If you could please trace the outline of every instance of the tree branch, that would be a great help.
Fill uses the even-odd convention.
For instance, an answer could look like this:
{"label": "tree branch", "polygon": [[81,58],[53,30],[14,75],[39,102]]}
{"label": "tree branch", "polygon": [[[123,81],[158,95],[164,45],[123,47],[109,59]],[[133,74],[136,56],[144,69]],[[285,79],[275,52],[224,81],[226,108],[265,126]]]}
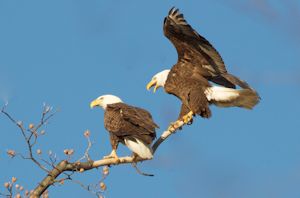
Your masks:
{"label": "tree branch", "polygon": [[[47,123],[47,122],[56,112],[49,114],[52,112],[52,108],[48,106],[44,105],[44,107],[40,121],[35,128],[34,124],[30,124],[28,130],[25,129],[21,121],[16,121],[10,114],[5,111],[7,104],[0,110],[5,116],[9,118],[13,123],[17,125],[21,132],[27,144],[29,155],[30,156],[26,157],[21,154],[18,154],[25,159],[31,159],[35,164],[43,170],[47,172],[47,175],[30,194],[30,198],[37,198],[43,195],[50,186],[57,182],[57,178],[62,174],[68,175],[66,176],[71,179],[71,176],[64,172],[71,171],[73,175],[76,172],[82,172],[86,171],[103,166],[109,166],[123,164],[131,164],[141,173],[136,167],[136,163],[139,162],[149,160],[147,159],[143,159],[137,156],[138,157],[129,156],[121,157],[118,159],[112,158],[96,160],[96,161],[91,160],[89,154],[89,149],[91,148],[92,144],[89,137],[90,133],[89,131],[85,131],[84,135],[87,139],[88,145],[83,157],[78,160],[74,162],[69,162],[68,160],[64,160],[60,161],[57,165],[55,165],[56,157],[52,158],[52,152],[49,156],[51,162],[46,163],[48,162],[42,159],[43,162],[50,166],[51,165],[52,170],[49,170],[40,163],[33,155],[32,147],[35,145],[39,134],[38,134],[37,130]],[[168,137],[174,133],[185,124],[181,121],[177,121],[176,125],[172,125],[165,131],[162,134],[155,142],[152,147],[153,156],[160,144],[164,142]],[[17,154],[12,150],[9,154],[12,158]],[[81,162],[84,158],[88,161]],[[34,138],[33,142],[31,141],[33,136]],[[25,134],[29,131],[29,135]],[[70,154],[66,153],[70,158]],[[141,174],[149,176],[143,173]]]}
{"label": "tree branch", "polygon": [[168,130],[164,131],[157,141],[154,143],[152,147],[153,153],[155,153],[160,144],[166,140],[169,136],[173,134],[184,125],[186,124],[183,121],[179,120],[177,124],[176,122],[176,126],[171,128],[169,126]]}
{"label": "tree branch", "polygon": [[[31,198],[36,198],[40,197],[43,192],[51,185],[54,183],[56,178],[62,173],[66,171],[80,171],[80,172],[89,170],[100,167],[101,166],[109,166],[123,164],[130,164],[143,161],[145,161],[148,159],[142,159],[138,157],[135,157],[127,156],[125,157],[120,157],[118,161],[118,159],[111,158],[107,159],[102,159],[94,161],[91,160],[86,162],[75,162],[71,163],[66,160],[61,161],[56,167],[49,172],[49,173],[35,189],[34,188],[33,194]],[[154,144],[152,148],[154,154],[157,149],[162,142],[166,140],[169,136],[176,132],[178,128],[182,127],[185,123],[181,121],[176,125],[176,128],[170,129],[164,132]]]}
{"label": "tree branch", "polygon": [[[24,126],[22,121],[16,121],[6,110],[8,103],[7,103],[1,108],[1,112],[20,129],[22,136],[23,136],[27,146],[28,152],[28,156],[23,156],[25,155],[19,154],[23,159],[30,160],[34,163],[40,168],[48,173],[48,169],[44,166],[34,157],[33,148],[35,146],[37,139],[39,135],[38,133],[38,129],[39,129],[45,125],[49,119],[53,117],[57,112],[57,111],[52,112],[52,108],[44,104],[43,107],[42,115],[40,121],[36,127],[32,124],[30,124],[28,129],[26,130]],[[25,133],[29,131],[29,134]],[[34,137],[34,140],[32,140],[32,137]]]}

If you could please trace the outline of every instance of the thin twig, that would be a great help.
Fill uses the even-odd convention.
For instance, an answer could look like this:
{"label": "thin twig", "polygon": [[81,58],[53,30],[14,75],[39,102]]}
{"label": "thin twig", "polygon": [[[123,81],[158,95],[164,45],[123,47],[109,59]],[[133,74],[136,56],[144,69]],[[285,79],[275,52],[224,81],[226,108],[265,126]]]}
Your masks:
{"label": "thin twig", "polygon": [[81,182],[77,180],[72,180],[74,179],[70,180],[72,182],[79,185],[80,187],[94,195],[97,195],[95,196],[100,197],[100,195],[103,195],[101,194],[105,192],[99,189],[101,188],[97,188],[96,185],[85,185]]}
{"label": "thin twig", "polygon": [[[79,162],[79,161],[72,163],[69,162],[65,160],[60,162],[54,169],[49,172],[49,173],[42,181],[34,190],[34,197],[39,197],[53,182],[60,174],[66,171],[76,171],[83,170],[85,171],[100,167],[101,166],[109,166],[123,164],[130,164],[142,161],[145,161],[149,159],[142,159],[138,157],[136,157],[130,156],[132,157],[126,156],[128,157],[120,157],[119,159],[111,158],[103,159],[95,161]],[[165,140],[178,129],[184,125],[184,123],[180,122],[175,129],[171,131],[165,131],[160,137],[154,144],[152,148],[153,150],[153,154],[154,154],[160,144]]]}
{"label": "thin twig", "polygon": [[[21,122],[17,122],[5,111],[6,105],[0,110],[5,115],[14,123],[19,127],[26,141],[28,147],[29,153],[29,157],[25,157],[31,160],[43,170],[47,171],[47,175],[39,184],[33,191],[31,197],[34,198],[40,197],[50,186],[57,182],[56,178],[58,178],[62,173],[68,177],[62,179],[74,181],[71,177],[77,170],[81,172],[104,166],[108,166],[124,164],[132,164],[136,168],[137,172],[143,175],[150,176],[154,175],[143,173],[137,167],[135,163],[148,160],[137,157],[130,157],[128,156],[117,159],[111,158],[92,161],[88,153],[92,145],[90,140],[87,136],[88,145],[83,157],[78,161],[72,163],[66,160],[62,160],[55,167],[56,157],[52,158],[52,154],[48,156],[51,162],[46,163],[42,158],[42,161],[49,165],[53,167],[51,171],[49,171],[36,160],[33,155],[32,148],[36,144],[37,135],[34,141],[31,145],[31,139],[33,135],[37,134],[37,130],[45,124],[57,111],[53,113],[48,116],[46,115],[52,110],[49,106],[44,106],[41,119],[38,125],[30,131],[29,137],[26,136],[24,127]],[[170,128],[161,135],[159,139],[153,144],[152,149],[154,154],[161,143],[167,139],[171,134],[175,133],[177,129],[181,128],[185,124],[181,121],[174,129]],[[64,173],[68,171],[72,172],[71,175]],[[84,159],[88,159],[85,163],[80,161]]]}
{"label": "thin twig", "polygon": [[150,174],[142,172],[137,166],[137,163],[135,162],[133,162],[132,165],[136,170],[138,173],[139,174],[140,174],[144,176],[154,176],[154,174]]}
{"label": "thin twig", "polygon": [[89,151],[92,146],[92,143],[89,136],[86,137],[86,138],[88,142],[88,145],[84,153],[84,155],[77,161],[82,161],[84,159],[88,159],[86,160],[91,161],[91,159],[89,155]]}
{"label": "thin twig", "polygon": [[[37,138],[37,129],[38,129],[44,125],[57,111],[53,113],[48,116],[46,115],[51,112],[51,108],[49,106],[48,108],[44,107],[41,120],[38,126],[33,129],[28,129],[27,131],[31,133],[30,134],[29,136],[26,135],[26,131],[24,127],[22,122],[20,121],[16,121],[6,110],[8,103],[7,103],[2,107],[1,112],[2,113],[19,128],[24,139],[26,143],[28,151],[28,157],[23,156],[25,155],[19,154],[23,159],[30,160],[34,163],[40,168],[45,171],[48,172],[48,169],[44,166],[34,157],[33,152],[33,146],[35,145]],[[35,139],[33,143],[31,143],[31,139],[33,136],[34,134],[35,138]]]}

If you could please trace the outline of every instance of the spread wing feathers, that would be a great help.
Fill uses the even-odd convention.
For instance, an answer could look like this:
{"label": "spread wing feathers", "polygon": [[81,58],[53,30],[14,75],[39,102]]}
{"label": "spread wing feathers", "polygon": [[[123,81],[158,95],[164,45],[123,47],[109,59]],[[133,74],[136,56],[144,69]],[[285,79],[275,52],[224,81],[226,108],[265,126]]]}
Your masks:
{"label": "spread wing feathers", "polygon": [[131,106],[123,103],[118,103],[116,104],[108,105],[105,114],[105,128],[116,136],[120,138],[127,138],[133,141],[137,138],[148,144],[152,142],[152,140],[156,137],[155,128],[158,128],[157,124],[155,124],[150,113],[143,109],[136,107]]}
{"label": "spread wing feathers", "polygon": [[189,62],[198,69],[199,69],[202,74],[208,78],[208,80],[226,87],[233,88],[237,85],[243,88],[251,88],[248,84],[237,77],[228,73],[227,72],[224,62],[222,58],[216,49],[203,37],[199,34],[188,24],[184,18],[183,14],[180,13],[179,10],[173,7],[169,12],[168,16],[164,19],[164,27],[163,27],[165,36],[172,42],[176,49],[178,54],[178,62]]}
{"label": "spread wing feathers", "polygon": [[[248,84],[248,83],[233,75],[228,73],[224,73],[226,74],[222,74],[222,77],[226,79],[228,81],[234,85],[238,85],[240,87],[244,89],[252,89]],[[231,88],[235,88],[236,87],[232,87],[228,86]],[[221,85],[223,85],[222,83]]]}
{"label": "spread wing feathers", "polygon": [[178,61],[181,61],[181,59],[187,59],[192,61],[196,61],[203,64],[203,58],[205,58],[207,62],[206,64],[206,68],[211,74],[216,75],[222,74],[227,72],[226,68],[221,56],[217,51],[205,38],[200,35],[188,24],[184,18],[183,14],[180,13],[179,10],[173,7],[169,12],[169,15],[165,18],[164,23],[164,33],[167,38],[172,42],[176,49],[178,54]]}

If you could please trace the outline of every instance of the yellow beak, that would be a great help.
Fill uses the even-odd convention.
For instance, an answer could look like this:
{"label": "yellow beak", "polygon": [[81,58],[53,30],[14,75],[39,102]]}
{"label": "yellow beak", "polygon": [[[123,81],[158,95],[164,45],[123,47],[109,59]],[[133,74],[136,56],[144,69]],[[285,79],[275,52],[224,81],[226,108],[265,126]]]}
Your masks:
{"label": "yellow beak", "polygon": [[157,89],[159,86],[157,86],[157,80],[151,80],[147,85],[147,87],[146,87],[148,91],[149,91],[151,87],[155,86],[153,92],[155,93]]}
{"label": "yellow beak", "polygon": [[96,99],[97,100],[95,100],[90,103],[90,107],[91,109],[96,106],[100,106],[101,105],[101,101]]}

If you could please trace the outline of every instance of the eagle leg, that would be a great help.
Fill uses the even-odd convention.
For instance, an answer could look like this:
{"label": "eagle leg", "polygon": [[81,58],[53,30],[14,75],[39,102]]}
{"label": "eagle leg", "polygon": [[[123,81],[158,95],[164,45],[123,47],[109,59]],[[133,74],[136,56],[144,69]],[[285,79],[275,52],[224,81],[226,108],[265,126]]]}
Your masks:
{"label": "eagle leg", "polygon": [[132,155],[133,162],[135,163],[138,158],[138,155],[137,154],[133,152]]}
{"label": "eagle leg", "polygon": [[192,122],[193,116],[194,114],[191,110],[190,112],[182,117],[183,122],[186,124],[188,124]]}
{"label": "eagle leg", "polygon": [[109,155],[103,157],[104,159],[115,158],[113,159],[119,160],[119,157],[118,157],[115,149],[113,149]]}

